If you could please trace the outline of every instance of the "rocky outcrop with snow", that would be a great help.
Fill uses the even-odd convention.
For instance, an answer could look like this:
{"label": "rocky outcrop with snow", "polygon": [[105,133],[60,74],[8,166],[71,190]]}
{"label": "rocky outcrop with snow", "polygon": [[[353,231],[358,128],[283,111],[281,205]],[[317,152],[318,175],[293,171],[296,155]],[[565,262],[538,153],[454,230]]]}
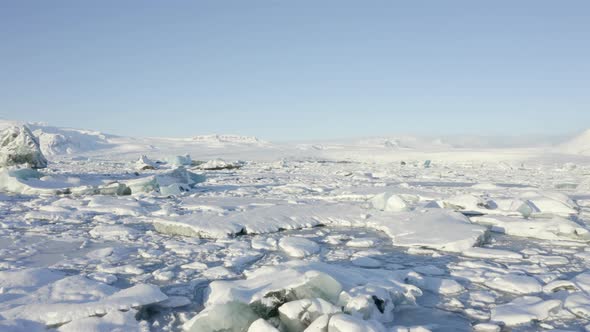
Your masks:
{"label": "rocky outcrop with snow", "polygon": [[27,126],[13,126],[5,129],[0,133],[0,166],[25,166],[33,168],[43,168],[47,167],[47,161],[40,149],[39,142]]}

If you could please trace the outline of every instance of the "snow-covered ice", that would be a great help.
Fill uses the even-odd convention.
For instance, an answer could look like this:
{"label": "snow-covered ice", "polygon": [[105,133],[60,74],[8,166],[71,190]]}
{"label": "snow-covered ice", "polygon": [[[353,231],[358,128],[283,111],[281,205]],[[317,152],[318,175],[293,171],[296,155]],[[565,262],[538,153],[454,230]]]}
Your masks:
{"label": "snow-covered ice", "polygon": [[553,310],[557,309],[561,304],[561,300],[544,300],[535,296],[526,296],[524,297],[520,297],[506,304],[499,305],[493,309],[491,319],[495,321],[503,323],[507,325],[517,325],[527,323],[533,320],[537,320],[541,321],[547,318],[551,312]]}
{"label": "snow-covered ice", "polygon": [[134,138],[34,124],[23,127],[0,121],[6,139],[0,150],[4,166],[0,170],[0,331],[220,331],[274,332],[423,331],[527,331],[548,329],[578,331],[590,325],[590,176],[590,158],[579,137],[564,148],[455,148],[452,144],[409,138],[368,139],[356,142],[325,142],[321,144],[277,144],[250,137],[219,135],[184,138]]}
{"label": "snow-covered ice", "polygon": [[285,237],[280,240],[278,244],[281,249],[286,252],[289,256],[298,258],[302,258],[318,253],[320,249],[319,245],[316,243],[307,239],[299,237]]}

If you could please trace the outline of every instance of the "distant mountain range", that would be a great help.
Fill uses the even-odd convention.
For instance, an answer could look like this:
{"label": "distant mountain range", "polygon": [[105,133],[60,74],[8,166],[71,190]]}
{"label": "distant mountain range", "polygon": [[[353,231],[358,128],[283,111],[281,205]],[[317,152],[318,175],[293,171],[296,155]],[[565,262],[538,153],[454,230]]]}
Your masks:
{"label": "distant mountain range", "polygon": [[43,153],[48,156],[78,154],[100,150],[110,149],[122,151],[143,151],[158,150],[158,145],[161,144],[166,147],[171,144],[177,145],[182,144],[190,145],[192,144],[218,147],[231,145],[236,146],[244,145],[249,146],[261,146],[271,144],[255,137],[234,135],[207,135],[195,136],[191,138],[137,138],[120,136],[102,133],[98,131],[67,128],[62,128],[51,126],[41,123],[29,123],[7,120],[0,120],[0,130],[7,127],[12,126],[27,125],[39,140],[40,146]]}
{"label": "distant mountain range", "polygon": [[45,155],[50,156],[83,154],[103,150],[118,153],[140,153],[154,151],[164,152],[168,150],[181,151],[183,148],[189,150],[229,148],[245,148],[249,149],[293,146],[299,149],[321,150],[355,148],[379,149],[397,151],[449,151],[457,149],[496,149],[519,148],[542,148],[553,153],[581,155],[590,155],[590,130],[570,138],[538,136],[489,137],[481,136],[454,136],[442,138],[404,135],[387,137],[374,137],[358,139],[336,140],[320,142],[310,142],[306,144],[276,144],[251,136],[229,135],[199,135],[187,138],[135,138],[106,134],[98,131],[56,127],[41,123],[26,123],[8,120],[0,120],[0,129],[10,126],[26,124],[39,139],[42,151]]}

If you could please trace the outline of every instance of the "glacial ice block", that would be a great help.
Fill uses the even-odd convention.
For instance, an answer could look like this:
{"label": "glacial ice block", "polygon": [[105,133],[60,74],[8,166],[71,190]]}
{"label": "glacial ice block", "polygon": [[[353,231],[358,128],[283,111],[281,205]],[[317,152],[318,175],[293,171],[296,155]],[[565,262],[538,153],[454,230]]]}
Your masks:
{"label": "glacial ice block", "polygon": [[0,167],[13,166],[23,166],[34,168],[43,168],[47,167],[47,160],[42,153],[40,147],[38,139],[33,134],[28,127],[24,126],[19,127],[13,126],[14,127],[9,127],[0,132]]}

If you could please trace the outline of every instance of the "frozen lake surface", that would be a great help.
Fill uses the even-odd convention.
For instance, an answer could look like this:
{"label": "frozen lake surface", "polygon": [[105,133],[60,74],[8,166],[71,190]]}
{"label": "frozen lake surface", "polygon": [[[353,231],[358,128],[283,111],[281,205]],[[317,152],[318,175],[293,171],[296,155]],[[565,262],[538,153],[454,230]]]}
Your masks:
{"label": "frozen lake surface", "polygon": [[[332,145],[287,147],[246,139],[207,137],[192,142],[158,140],[135,142],[111,140],[107,147],[50,155],[48,169],[28,172],[2,171],[0,201],[0,331],[114,331],[370,331],[532,331],[558,329],[581,332],[590,327],[590,234],[587,223],[590,211],[590,164],[587,157],[539,150],[483,150],[472,153],[461,150],[392,150],[385,147]],[[188,152],[194,158],[174,157]]]}

